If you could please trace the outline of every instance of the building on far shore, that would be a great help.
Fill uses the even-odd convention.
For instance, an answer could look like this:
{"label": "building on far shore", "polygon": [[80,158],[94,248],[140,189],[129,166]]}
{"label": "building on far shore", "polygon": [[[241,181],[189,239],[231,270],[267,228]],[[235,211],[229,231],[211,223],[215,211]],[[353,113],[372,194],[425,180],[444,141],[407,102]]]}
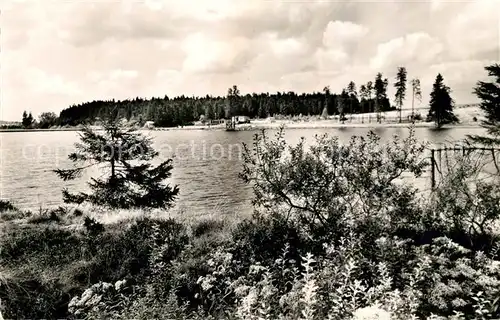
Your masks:
{"label": "building on far shore", "polygon": [[245,123],[250,123],[250,118],[247,116],[235,116],[233,121],[238,124]]}
{"label": "building on far shore", "polygon": [[144,125],[144,128],[149,129],[154,129],[155,127],[154,125],[154,121],[146,121]]}

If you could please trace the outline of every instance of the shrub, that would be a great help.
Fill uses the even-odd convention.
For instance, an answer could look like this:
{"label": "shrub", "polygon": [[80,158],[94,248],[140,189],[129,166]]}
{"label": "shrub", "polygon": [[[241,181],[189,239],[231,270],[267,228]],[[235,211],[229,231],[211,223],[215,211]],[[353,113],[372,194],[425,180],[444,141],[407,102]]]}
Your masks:
{"label": "shrub", "polygon": [[241,177],[247,182],[253,184],[255,194],[254,205],[271,213],[282,214],[296,221],[321,242],[325,237],[343,234],[353,225],[362,224],[369,221],[381,232],[411,218],[406,209],[414,205],[400,199],[411,199],[415,192],[414,188],[400,185],[397,181],[405,171],[415,176],[420,176],[427,164],[423,157],[424,146],[416,141],[413,130],[408,138],[402,141],[397,136],[391,144],[381,145],[379,137],[372,133],[366,137],[353,137],[348,145],[340,145],[338,138],[331,138],[325,135],[316,138],[316,144],[305,150],[304,140],[294,147],[287,147],[282,130],[279,130],[274,141],[269,139],[264,132],[255,137],[252,150],[244,145],[244,169]]}
{"label": "shrub", "polygon": [[268,263],[273,261],[279,257],[286,245],[290,246],[293,252],[289,253],[295,258],[299,258],[299,252],[309,244],[300,233],[298,227],[291,222],[285,220],[281,215],[273,215],[270,217],[255,216],[253,220],[245,220],[238,224],[232,234],[232,238],[234,251],[233,252],[238,259],[244,260],[247,265],[253,261],[256,262]]}
{"label": "shrub", "polygon": [[29,258],[35,258],[40,266],[51,266],[72,261],[75,258],[76,250],[81,244],[77,235],[69,231],[54,227],[49,226],[45,227],[29,227],[8,229],[0,240],[2,249],[0,252],[0,257],[5,261],[22,261]]}
{"label": "shrub", "polygon": [[204,220],[199,222],[193,227],[192,232],[194,237],[199,237],[206,234],[222,230],[224,227],[224,222],[219,220]]}
{"label": "shrub", "polygon": [[2,213],[6,211],[12,211],[17,210],[14,205],[10,202],[5,200],[0,200],[0,213]]}
{"label": "shrub", "polygon": [[69,294],[65,293],[60,282],[56,280],[41,281],[35,274],[28,274],[21,279],[9,280],[5,281],[0,287],[0,300],[3,308],[2,313],[8,319],[55,319],[68,318],[67,308],[70,298]]}
{"label": "shrub", "polygon": [[93,218],[87,217],[85,217],[83,226],[90,236],[96,236],[100,234],[104,231],[104,226]]}
{"label": "shrub", "polygon": [[[161,259],[167,263],[178,255],[188,240],[185,227],[171,220],[162,220],[142,219],[127,226],[123,224],[106,226],[98,232],[91,231],[97,226],[104,227],[96,221],[87,225],[91,232],[67,229],[57,225],[30,225],[8,229],[0,240],[0,259],[4,265],[15,272],[7,286],[0,286],[0,298],[6,307],[4,314],[6,318],[66,318],[67,306],[71,297],[82,293],[84,289],[100,281],[113,283],[125,279],[131,283],[140,282],[151,273],[150,259],[155,244],[162,243]],[[35,295],[27,295],[24,288],[38,287],[40,298]],[[39,302],[30,302],[30,299],[38,299]],[[156,233],[155,241],[150,237]],[[48,281],[44,279],[57,279]]]}

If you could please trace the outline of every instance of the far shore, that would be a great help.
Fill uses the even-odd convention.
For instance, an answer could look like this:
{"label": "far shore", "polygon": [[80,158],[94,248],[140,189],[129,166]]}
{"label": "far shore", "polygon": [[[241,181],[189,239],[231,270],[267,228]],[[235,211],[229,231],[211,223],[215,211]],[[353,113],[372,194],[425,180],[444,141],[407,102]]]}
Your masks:
{"label": "far shore", "polygon": [[[236,126],[236,131],[252,131],[266,129],[277,129],[282,126],[287,129],[300,129],[355,128],[402,128],[413,126],[423,128],[436,128],[434,122],[417,122],[413,124],[408,122],[402,123],[353,123],[347,122],[343,123],[333,120],[318,120],[306,122],[294,122],[290,120],[276,120],[272,122],[261,120],[256,120],[248,124],[240,124]],[[207,126],[209,125],[191,125],[193,126],[175,127],[161,127],[149,129],[145,128],[138,128],[138,130],[151,131],[191,130],[211,130],[222,131],[226,130],[225,125]],[[0,132],[30,132],[63,131],[80,131],[82,128],[74,127],[69,128],[30,129],[0,129]],[[460,124],[446,125],[442,128],[466,127],[471,128],[477,128],[481,127],[479,123],[458,123]]]}
{"label": "far shore", "polygon": [[[369,128],[403,128],[411,126],[422,128],[436,128],[435,123],[433,122],[418,121],[413,124],[408,121],[412,113],[411,109],[403,109],[401,114],[396,110],[383,113],[384,122],[380,123],[376,122],[377,113],[368,113],[348,115],[348,119],[344,123],[340,122],[338,116],[330,116],[326,119],[321,119],[316,116],[308,116],[289,119],[272,118],[254,119],[247,124],[240,124],[236,125],[236,131],[256,131],[264,129],[277,129],[282,126],[288,129],[316,129]],[[469,106],[462,108],[456,108],[455,113],[459,119],[460,123],[451,125],[446,125],[441,128],[452,128],[456,127],[481,128],[481,122],[484,118],[483,112],[477,106]],[[194,125],[179,127],[157,127],[153,128],[137,127],[138,130],[145,131],[195,130],[218,130],[222,131],[226,130],[225,124],[211,125],[204,125],[199,122]],[[80,131],[82,127],[76,126],[74,127],[55,127],[47,129],[0,129],[0,132],[32,132],[55,131]],[[428,108],[416,108],[416,115],[427,114]],[[100,126],[91,126],[92,129],[99,131]],[[398,123],[398,118],[404,119],[402,123]]]}

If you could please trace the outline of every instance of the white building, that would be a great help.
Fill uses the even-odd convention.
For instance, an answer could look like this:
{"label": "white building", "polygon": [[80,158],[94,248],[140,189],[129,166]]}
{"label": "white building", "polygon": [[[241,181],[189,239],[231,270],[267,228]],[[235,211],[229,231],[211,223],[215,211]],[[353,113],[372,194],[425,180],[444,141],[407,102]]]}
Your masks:
{"label": "white building", "polygon": [[144,125],[144,128],[150,129],[154,129],[154,121],[146,121]]}
{"label": "white building", "polygon": [[233,121],[236,123],[240,124],[241,123],[250,123],[250,118],[246,116],[235,116]]}

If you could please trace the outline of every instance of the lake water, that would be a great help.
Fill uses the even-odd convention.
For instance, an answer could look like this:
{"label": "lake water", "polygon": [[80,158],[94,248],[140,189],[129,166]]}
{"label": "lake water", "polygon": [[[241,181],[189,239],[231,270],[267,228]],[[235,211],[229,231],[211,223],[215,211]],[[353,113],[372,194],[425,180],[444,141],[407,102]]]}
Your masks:
{"label": "lake water", "polygon": [[[237,177],[242,168],[241,143],[251,144],[254,135],[258,131],[242,131],[236,132],[193,130],[172,130],[170,131],[154,131],[145,133],[154,137],[155,146],[160,153],[159,160],[169,159],[175,155],[171,183],[179,185],[180,195],[173,211],[182,211],[190,215],[221,214],[232,214],[251,211],[252,190]],[[74,143],[78,141],[78,132],[65,131],[55,132],[32,132],[0,133],[1,151],[1,163],[0,198],[9,200],[19,207],[25,209],[38,209],[62,205],[61,189],[66,186],[72,191],[85,190],[86,181],[90,176],[98,174],[97,170],[90,171],[80,179],[63,183],[51,170],[58,168],[68,168],[71,164],[66,155],[74,150]],[[436,131],[428,128],[416,128],[416,135],[420,140],[430,142],[434,144],[449,143],[463,139],[468,134],[483,134],[485,129],[461,127]],[[354,135],[367,135],[369,128],[346,128],[342,129],[287,129],[286,138],[289,143],[296,144],[302,136],[310,143],[316,134],[328,133],[339,137],[340,141],[347,141]],[[384,141],[388,141],[395,134],[406,136],[409,129],[401,128],[378,128],[374,130]],[[273,135],[276,131],[268,130],[268,135]]]}

